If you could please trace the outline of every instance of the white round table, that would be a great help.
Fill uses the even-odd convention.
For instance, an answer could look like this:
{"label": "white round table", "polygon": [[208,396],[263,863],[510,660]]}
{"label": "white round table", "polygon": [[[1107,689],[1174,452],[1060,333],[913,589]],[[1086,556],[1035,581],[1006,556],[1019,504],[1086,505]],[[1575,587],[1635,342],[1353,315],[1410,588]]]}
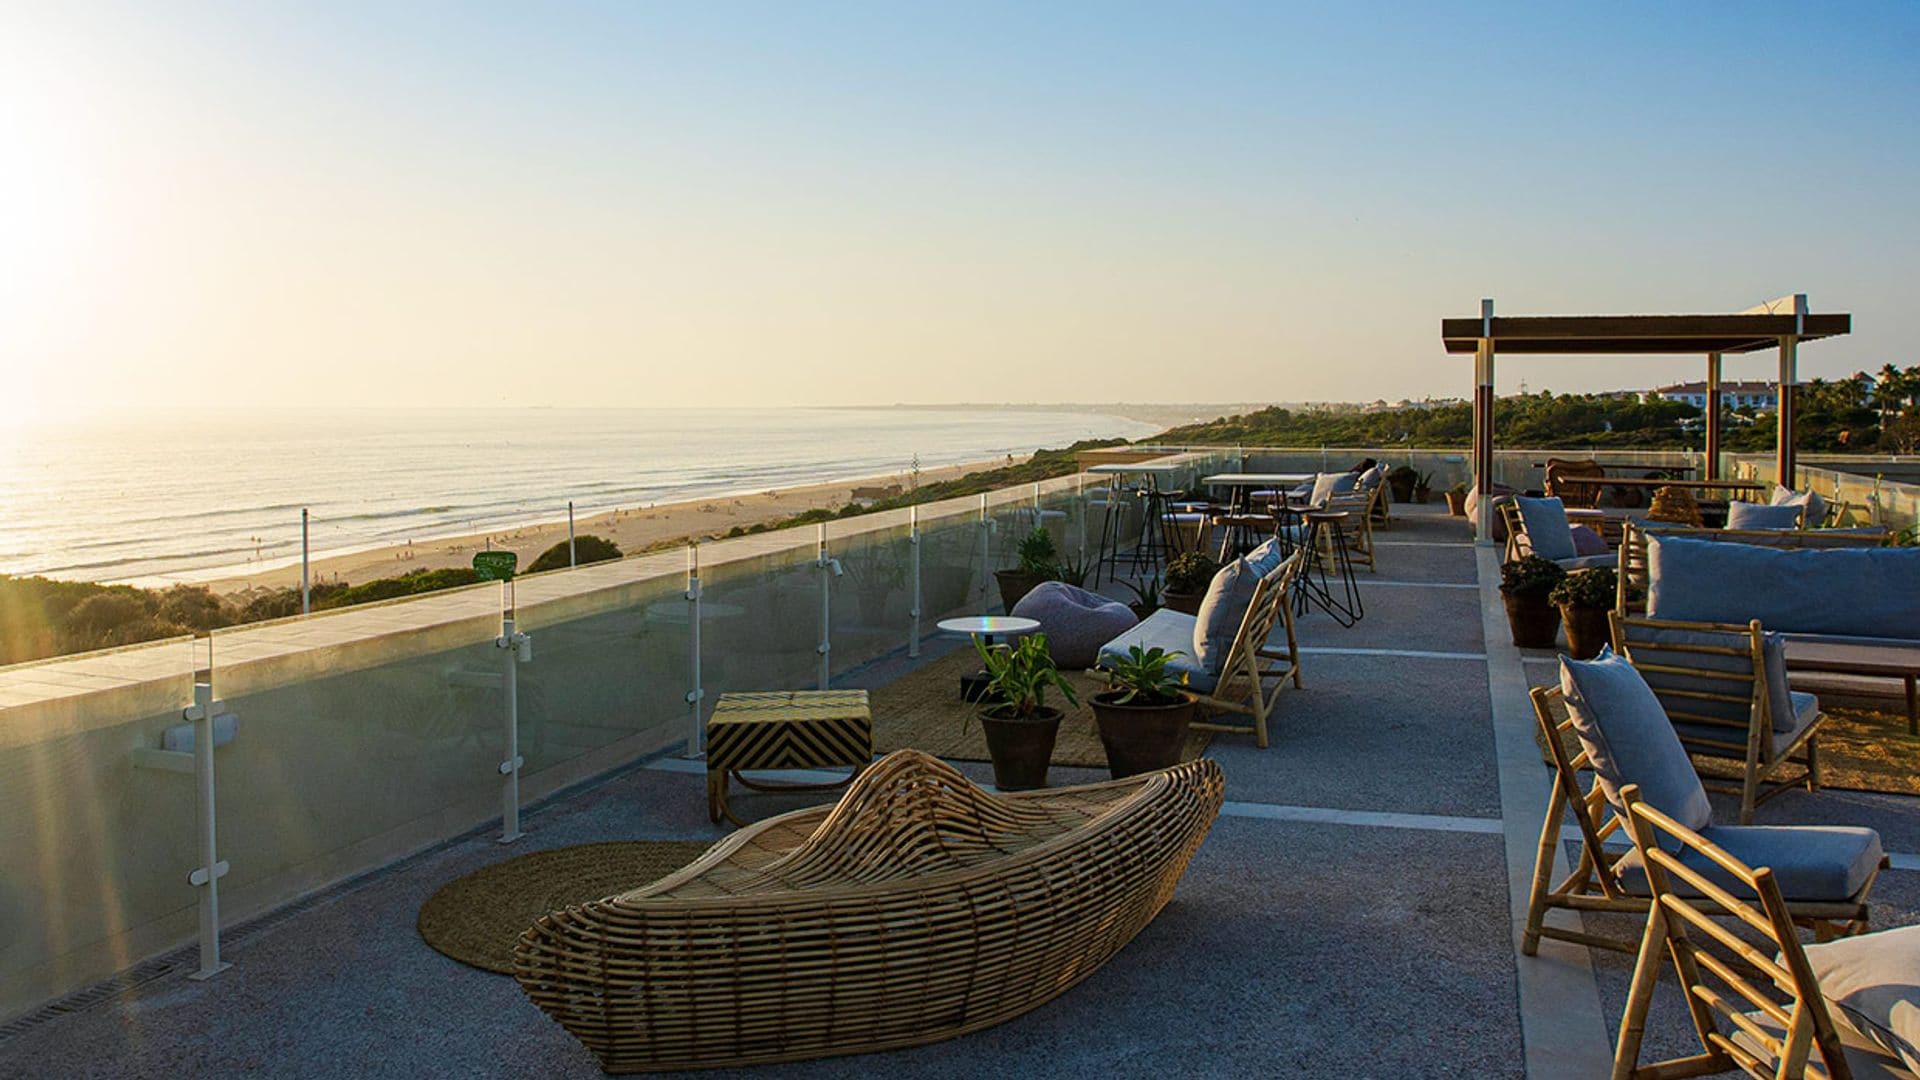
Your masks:
{"label": "white round table", "polygon": [[937,629],[943,632],[960,635],[979,636],[989,645],[995,644],[995,637],[1027,634],[1039,630],[1041,624],[1035,619],[1012,616],[981,615],[950,618],[936,622]]}

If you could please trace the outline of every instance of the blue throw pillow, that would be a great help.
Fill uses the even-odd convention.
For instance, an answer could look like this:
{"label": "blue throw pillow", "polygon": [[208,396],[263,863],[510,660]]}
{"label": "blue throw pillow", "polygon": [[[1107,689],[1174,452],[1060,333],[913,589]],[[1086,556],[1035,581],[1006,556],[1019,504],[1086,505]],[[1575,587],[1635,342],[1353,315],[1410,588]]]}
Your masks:
{"label": "blue throw pillow", "polygon": [[1736,501],[1729,503],[1726,528],[1732,530],[1769,530],[1780,531],[1799,529],[1805,506],[1798,503],[1766,505]]}
{"label": "blue throw pillow", "polygon": [[1206,671],[1217,675],[1221,671],[1253,597],[1261,576],[1242,557],[1223,567],[1213,578],[1197,612],[1193,633],[1193,655]]}
{"label": "blue throw pillow", "polygon": [[1637,670],[1605,646],[1592,662],[1561,657],[1561,686],[1576,733],[1589,756],[1603,792],[1617,809],[1625,809],[1618,793],[1626,786],[1638,784],[1644,800],[1692,830],[1710,826],[1713,813],[1704,788],[1661,703]]}
{"label": "blue throw pillow", "polygon": [[1270,538],[1255,548],[1244,557],[1258,577],[1264,577],[1277,569],[1285,557],[1277,538]]}
{"label": "blue throw pillow", "polygon": [[1544,498],[1516,496],[1515,500],[1525,525],[1527,535],[1533,554],[1551,560],[1575,558],[1578,553],[1562,500],[1556,497]]}
{"label": "blue throw pillow", "polygon": [[1821,496],[1811,490],[1804,492],[1797,492],[1784,486],[1776,484],[1771,500],[1771,505],[1798,505],[1804,509],[1803,521],[1806,527],[1816,527],[1824,521],[1826,514],[1826,502]]}

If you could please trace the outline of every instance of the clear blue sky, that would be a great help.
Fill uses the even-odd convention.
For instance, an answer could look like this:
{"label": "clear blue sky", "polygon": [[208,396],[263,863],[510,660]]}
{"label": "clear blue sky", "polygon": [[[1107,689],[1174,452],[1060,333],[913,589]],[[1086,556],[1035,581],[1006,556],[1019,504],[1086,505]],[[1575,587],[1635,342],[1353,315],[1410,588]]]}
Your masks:
{"label": "clear blue sky", "polygon": [[[1493,295],[1504,313],[1733,310],[1795,290],[1856,317],[1853,338],[1803,350],[1810,375],[1920,360],[1920,5],[1285,6],[1277,4],[238,4],[10,7],[0,19],[0,211],[14,251],[0,258],[0,349],[32,407],[55,412],[85,401],[259,403],[317,390],[338,403],[765,404],[849,401],[1351,399],[1465,392],[1469,362],[1441,354],[1436,325]],[[1587,390],[1697,376],[1696,362],[1540,361],[1506,363],[1502,384]],[[1759,377],[1770,361],[1747,360],[1729,376]]]}

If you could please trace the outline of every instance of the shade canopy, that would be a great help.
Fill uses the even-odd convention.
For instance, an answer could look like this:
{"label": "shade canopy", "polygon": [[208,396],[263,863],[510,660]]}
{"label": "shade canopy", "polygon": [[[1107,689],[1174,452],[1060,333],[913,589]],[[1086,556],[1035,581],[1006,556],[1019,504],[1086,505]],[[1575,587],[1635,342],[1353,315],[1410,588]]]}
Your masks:
{"label": "shade canopy", "polygon": [[[1552,354],[1575,355],[1620,354],[1667,355],[1751,352],[1776,349],[1782,337],[1796,337],[1800,342],[1848,334],[1852,317],[1846,313],[1810,313],[1799,317],[1790,312],[1782,314],[1760,313],[1694,315],[1611,315],[1492,317],[1491,336],[1501,354]],[[1442,335],[1447,353],[1475,354],[1488,329],[1480,317],[1442,319]]]}

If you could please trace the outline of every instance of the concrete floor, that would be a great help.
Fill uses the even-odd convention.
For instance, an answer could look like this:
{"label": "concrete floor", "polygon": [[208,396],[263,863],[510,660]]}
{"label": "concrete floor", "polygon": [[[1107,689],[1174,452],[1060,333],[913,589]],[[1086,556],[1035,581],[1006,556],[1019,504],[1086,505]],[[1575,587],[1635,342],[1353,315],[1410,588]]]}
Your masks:
{"label": "concrete floor", "polygon": [[[1367,618],[1349,630],[1316,613],[1300,625],[1305,661],[1306,689],[1285,694],[1267,751],[1238,736],[1218,736],[1209,751],[1227,772],[1229,804],[1165,912],[1100,972],[1043,1008],[983,1033],[914,1050],[756,1070],[758,1076],[838,1077],[851,1075],[1489,1077],[1524,1076],[1530,1039],[1547,1039],[1556,1026],[1521,989],[1516,956],[1509,896],[1513,873],[1503,843],[1501,788],[1546,794],[1545,770],[1516,786],[1496,755],[1481,593],[1455,587],[1479,580],[1465,525],[1428,508],[1404,508],[1381,538],[1379,580],[1401,584],[1365,585]],[[480,866],[539,848],[618,838],[718,839],[723,831],[705,821],[702,779],[682,762],[654,762],[628,769],[551,801],[525,816],[527,839],[509,850],[472,835],[228,937],[231,970],[204,984],[172,975],[24,1029],[0,1044],[0,1076],[587,1077],[601,1075],[592,1057],[523,997],[511,979],[467,968],[427,948],[413,928],[418,906],[445,882]],[[1773,803],[1770,820],[1830,820],[1879,826],[1893,851],[1920,851],[1920,800],[1825,792]],[[1920,879],[1905,871],[1884,874],[1874,917],[1882,927],[1920,921]],[[1630,965],[1599,955],[1587,979],[1613,1034]],[[1684,1051],[1687,1028],[1676,1001],[1655,1015],[1650,1050]],[[740,793],[735,812],[754,818],[821,798]],[[911,666],[900,656],[872,665],[851,681],[877,686]],[[1054,784],[1097,778],[1087,770],[1054,770]],[[962,766],[984,781],[985,765]],[[1529,678],[1551,669],[1526,663]]]}

